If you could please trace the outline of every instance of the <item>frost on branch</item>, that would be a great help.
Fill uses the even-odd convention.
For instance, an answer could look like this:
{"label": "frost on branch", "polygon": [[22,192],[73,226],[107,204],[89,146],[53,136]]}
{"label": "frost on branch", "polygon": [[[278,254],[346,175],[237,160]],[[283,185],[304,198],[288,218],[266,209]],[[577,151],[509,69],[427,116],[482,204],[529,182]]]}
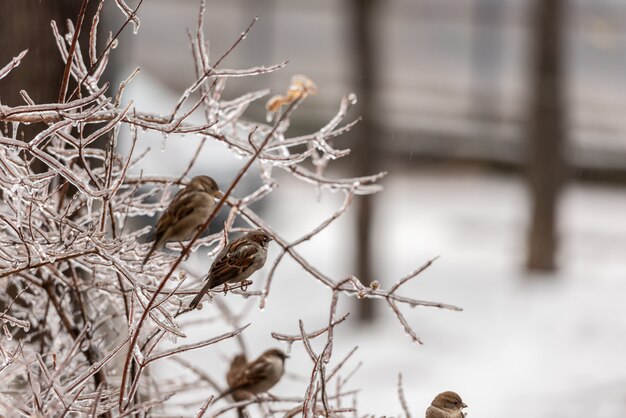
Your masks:
{"label": "frost on branch", "polygon": [[[203,389],[202,396],[182,408],[189,414],[217,416],[253,404],[264,414],[281,413],[287,416],[339,415],[357,412],[356,391],[344,389],[355,370],[352,359],[357,347],[339,360],[333,357],[334,334],[349,315],[337,315],[339,295],[379,299],[389,306],[411,341],[421,343],[400,307],[427,306],[457,310],[455,306],[418,300],[397,294],[399,288],[429,266],[430,262],[400,280],[387,291],[377,281],[366,287],[357,277],[336,278],[325,275],[298,252],[298,245],[310,240],[344,214],[358,195],[379,192],[381,173],[355,178],[333,178],[325,173],[329,162],[349,156],[349,150],[336,147],[342,135],[357,122],[344,120],[356,99],[351,93],[338,102],[336,115],[316,132],[294,137],[287,132],[301,102],[318,89],[306,76],[295,76],[286,94],[267,99],[268,90],[247,93],[230,101],[221,97],[230,78],[255,76],[283,68],[286,63],[245,69],[224,69],[220,64],[246,37],[256,19],[221,57],[212,64],[202,30],[205,6],[202,2],[196,32],[189,34],[197,76],[166,115],[149,114],[135,107],[131,98],[122,106],[124,89],[140,71],[134,70],[119,87],[100,81],[118,37],[110,34],[105,50],[96,50],[98,15],[91,22],[87,62],[79,44],[71,48],[75,28],[69,21],[65,35],[54,22],[51,28],[62,58],[69,62],[70,87],[63,102],[36,104],[23,92],[25,104],[13,107],[0,105],[0,185],[2,192],[0,215],[0,321],[2,325],[0,379],[8,383],[0,396],[0,414],[14,409],[24,416],[55,416],[63,414],[141,416],[155,410],[168,410],[173,395]],[[310,332],[300,320],[296,334],[271,333],[278,343],[302,343],[311,360],[310,378],[295,398],[264,395],[232,404],[222,400],[213,404],[223,387],[220,379],[183,360],[181,354],[234,339],[244,351],[247,321],[229,307],[229,298],[244,296],[262,309],[267,303],[276,269],[285,258],[293,259],[307,276],[328,288],[328,318],[326,327]],[[200,231],[188,242],[170,245],[177,252],[155,254],[143,268],[141,263],[151,243],[145,243],[150,227],[134,228],[133,218],[161,213],[172,194],[159,192],[164,187],[184,185],[206,141],[221,142],[248,162],[230,184],[221,186],[224,193],[206,226],[222,206],[229,211],[223,230],[200,238]],[[227,297],[214,297],[204,308],[230,327],[228,332],[204,336],[197,342],[188,342],[187,306],[204,279],[185,268],[186,255],[204,245],[214,255],[224,246],[230,233],[242,231],[234,227],[235,219],[243,219],[250,228],[261,228],[271,234],[281,252],[271,261],[261,291],[232,290]],[[344,194],[343,204],[315,228],[293,242],[285,239],[249,207],[268,196],[277,187],[274,170],[281,170],[315,189],[326,189]],[[135,143],[145,130],[165,134],[192,134],[203,139],[185,171],[178,176],[129,175],[145,156],[135,154]],[[172,362],[188,370],[192,380],[160,382],[149,373],[154,363]],[[261,187],[242,198],[233,197],[231,192],[252,164],[260,165]],[[247,108],[255,102],[268,106],[271,124],[244,119]],[[0,70],[0,79],[13,71],[29,71],[18,64],[28,51],[23,51]],[[137,10],[116,1],[128,22],[138,29]],[[127,153],[120,154],[116,145],[122,132],[128,132],[131,144]],[[22,125],[38,122],[42,128],[34,137],[22,137]],[[309,341],[324,337],[323,350],[315,351]],[[203,114],[203,123],[190,123],[191,114]],[[46,168],[35,172],[34,162]]]}

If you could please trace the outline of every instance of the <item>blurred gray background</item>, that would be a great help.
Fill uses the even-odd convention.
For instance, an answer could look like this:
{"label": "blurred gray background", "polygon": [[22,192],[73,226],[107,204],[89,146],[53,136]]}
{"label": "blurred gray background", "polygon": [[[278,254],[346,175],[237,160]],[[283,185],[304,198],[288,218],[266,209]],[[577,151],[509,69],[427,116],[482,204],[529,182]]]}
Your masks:
{"label": "blurred gray background", "polygon": [[[208,1],[207,34],[214,60],[225,51],[254,15],[262,17],[247,40],[227,59],[226,65],[241,68],[290,60],[287,68],[267,76],[239,80],[229,93],[234,94],[268,85],[279,92],[293,74],[304,73],[320,85],[320,95],[305,104],[306,115],[294,129],[306,131],[331,117],[341,96],[353,90],[361,99],[356,113],[365,119],[348,137],[355,156],[340,166],[355,174],[364,174],[400,164],[407,170],[428,167],[459,167],[519,174],[527,179],[530,194],[527,268],[549,271],[557,267],[559,197],[568,182],[582,181],[622,185],[626,179],[626,127],[622,113],[625,106],[626,35],[623,20],[626,15],[626,4],[618,1],[445,0],[343,1]],[[184,26],[194,26],[198,7],[195,1],[154,1],[144,4],[142,33],[133,39],[132,61],[174,90],[182,91],[194,77]],[[367,226],[373,222],[372,199],[364,199],[358,203],[357,244],[371,241],[371,234]],[[368,245],[360,245],[358,260],[372,260]],[[372,265],[358,265],[358,274],[366,279],[371,275]],[[252,107],[250,117],[262,119],[262,109]]]}
{"label": "blurred gray background", "polygon": [[[261,16],[250,36],[225,63],[229,67],[247,67],[290,60],[288,68],[259,79],[242,79],[234,88],[243,90],[268,84],[279,91],[294,73],[305,73],[318,83],[322,92],[308,108],[312,122],[325,120],[333,111],[340,96],[361,86],[363,70],[373,72],[373,121],[384,131],[378,141],[388,152],[513,163],[524,162],[523,131],[529,97],[534,11],[529,0],[484,0],[302,1],[258,0],[254,1],[208,1],[207,36],[215,59],[227,48],[255,15]],[[626,4],[620,1],[601,0],[597,1],[563,1],[561,54],[563,63],[564,101],[567,109],[568,159],[584,168],[622,170],[624,149],[622,112],[626,99],[623,73],[626,67],[626,34],[623,22],[626,15]],[[196,1],[153,0],[142,5],[143,23],[140,34],[134,37],[131,62],[148,71],[164,83],[176,90],[183,90],[194,76],[184,28],[194,26],[198,7]],[[356,60],[359,47],[355,33],[360,10],[368,7],[367,26],[373,68],[364,70]]]}

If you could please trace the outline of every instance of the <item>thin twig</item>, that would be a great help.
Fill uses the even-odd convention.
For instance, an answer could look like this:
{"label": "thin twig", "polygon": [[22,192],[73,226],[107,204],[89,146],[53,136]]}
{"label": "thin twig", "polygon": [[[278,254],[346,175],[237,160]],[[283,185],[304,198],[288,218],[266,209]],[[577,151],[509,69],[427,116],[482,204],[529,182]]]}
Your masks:
{"label": "thin twig", "polygon": [[89,0],[83,0],[78,14],[76,25],[75,29],[65,66],[60,88],[58,103],[64,103],[66,94],[70,75],[70,70],[72,63],[74,54],[76,50],[76,47],[86,12],[87,7]]}
{"label": "thin twig", "polygon": [[405,396],[402,384],[402,375],[400,372],[398,375],[398,384],[397,382],[398,390],[398,397],[404,412],[406,418],[411,418],[410,410],[409,409]]}

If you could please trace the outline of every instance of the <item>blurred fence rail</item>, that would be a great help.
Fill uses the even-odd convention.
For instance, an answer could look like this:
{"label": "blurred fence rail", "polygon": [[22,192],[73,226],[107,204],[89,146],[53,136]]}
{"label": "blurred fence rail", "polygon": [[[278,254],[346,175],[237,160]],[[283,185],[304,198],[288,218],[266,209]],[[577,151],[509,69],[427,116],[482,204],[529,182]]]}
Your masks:
{"label": "blurred fence rail", "polygon": [[[377,6],[377,47],[381,58],[377,69],[375,122],[382,128],[384,148],[394,152],[440,157],[475,159],[516,164],[524,161],[523,131],[528,88],[529,0],[389,0]],[[283,85],[293,73],[303,72],[318,82],[322,93],[310,105],[311,124],[332,113],[338,97],[359,84],[359,74],[351,70],[349,33],[350,9],[346,2],[329,0],[310,2],[299,0],[239,0],[227,2],[209,1],[207,19],[211,46],[216,56],[237,35],[252,15],[260,14],[261,20],[242,49],[229,61],[228,66],[249,66],[290,59],[289,69],[268,77],[270,85]],[[567,133],[570,141],[567,158],[574,167],[619,170],[626,166],[626,77],[626,2],[611,0],[590,1],[566,1],[565,57]],[[136,43],[135,55],[146,69],[171,86],[181,88],[192,76],[192,68],[179,68],[189,52],[180,46],[187,34],[169,32],[162,24],[162,16],[193,22],[198,2],[190,0],[176,2],[153,0],[143,7],[144,25]]]}

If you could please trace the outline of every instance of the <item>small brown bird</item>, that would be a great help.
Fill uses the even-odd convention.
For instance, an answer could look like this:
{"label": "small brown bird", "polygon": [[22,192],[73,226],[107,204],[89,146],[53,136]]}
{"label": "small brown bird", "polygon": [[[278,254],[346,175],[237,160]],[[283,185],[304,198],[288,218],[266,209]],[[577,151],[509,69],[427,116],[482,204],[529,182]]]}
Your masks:
{"label": "small brown bird", "polygon": [[441,393],[436,396],[426,411],[426,418],[462,418],[466,416],[462,411],[462,409],[467,407],[458,394],[451,391],[447,391]]}
{"label": "small brown bird", "polygon": [[195,177],[181,190],[176,194],[156,224],[155,242],[143,260],[143,266],[155,251],[169,241],[182,241],[191,238],[196,230],[207,221],[215,206],[215,199],[221,195],[217,183],[210,177],[202,175]]}
{"label": "small brown bird", "polygon": [[[216,401],[225,396],[237,393],[239,397],[247,398],[268,391],[279,382],[284,373],[284,361],[288,356],[282,351],[278,349],[270,349],[265,352],[254,361],[243,365],[240,364],[242,359],[235,358],[232,363],[227,378],[229,389],[220,394]],[[237,364],[234,368],[232,364]]]}
{"label": "small brown bird", "polygon": [[255,230],[229,242],[216,257],[210,268],[206,281],[206,283],[191,303],[189,309],[195,309],[203,297],[209,290],[222,284],[237,283],[247,279],[265,264],[267,257],[267,251],[268,243],[272,240],[271,236],[262,230]]}

